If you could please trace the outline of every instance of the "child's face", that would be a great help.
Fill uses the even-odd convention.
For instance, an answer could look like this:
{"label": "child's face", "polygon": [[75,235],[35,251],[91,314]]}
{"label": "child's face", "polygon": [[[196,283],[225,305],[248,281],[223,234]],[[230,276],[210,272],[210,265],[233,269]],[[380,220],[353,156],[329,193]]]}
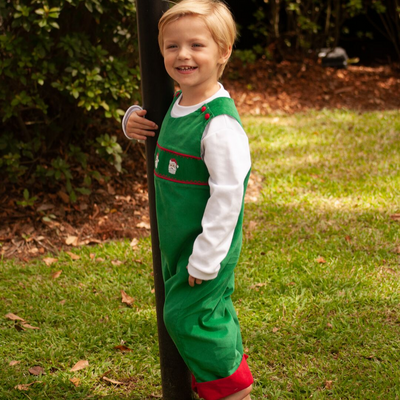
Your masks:
{"label": "child's face", "polygon": [[229,55],[222,55],[217,44],[213,39],[207,26],[201,18],[196,16],[185,16],[168,24],[164,29],[164,40],[163,47],[164,61],[166,69],[171,78],[178,82],[184,94],[194,90],[198,93],[208,94],[214,90],[217,84],[218,76],[218,66],[226,61]]}

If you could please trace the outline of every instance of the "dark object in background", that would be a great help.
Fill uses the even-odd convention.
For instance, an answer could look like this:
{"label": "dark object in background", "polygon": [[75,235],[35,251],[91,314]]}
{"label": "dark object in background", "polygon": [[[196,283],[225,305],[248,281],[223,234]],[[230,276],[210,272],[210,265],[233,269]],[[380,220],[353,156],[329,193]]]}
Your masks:
{"label": "dark object in background", "polygon": [[343,68],[347,68],[347,64],[348,56],[345,50],[340,47],[334,48],[321,48],[317,56],[322,59],[322,66],[326,67]]}

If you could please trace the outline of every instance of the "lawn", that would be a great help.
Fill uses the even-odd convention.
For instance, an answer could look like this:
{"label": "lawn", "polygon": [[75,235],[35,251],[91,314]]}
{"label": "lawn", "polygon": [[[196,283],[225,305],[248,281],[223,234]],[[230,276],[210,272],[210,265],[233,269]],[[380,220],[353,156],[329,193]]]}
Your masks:
{"label": "lawn", "polygon": [[[243,119],[251,144],[254,179],[260,186],[257,200],[246,205],[244,249],[236,275],[235,302],[243,330],[244,344],[255,379],[252,399],[400,399],[400,112],[360,113],[336,110]],[[26,263],[2,259],[0,271],[0,399],[123,399],[148,400],[161,397],[160,373],[158,362],[157,334],[149,237],[132,247],[129,242],[116,242],[64,252]],[[71,372],[71,368],[80,360],[89,361],[87,368]],[[130,306],[121,301],[121,289],[133,298]],[[36,376],[28,371],[35,366],[41,366],[45,374]],[[14,321],[4,316],[12,313],[27,321]]]}

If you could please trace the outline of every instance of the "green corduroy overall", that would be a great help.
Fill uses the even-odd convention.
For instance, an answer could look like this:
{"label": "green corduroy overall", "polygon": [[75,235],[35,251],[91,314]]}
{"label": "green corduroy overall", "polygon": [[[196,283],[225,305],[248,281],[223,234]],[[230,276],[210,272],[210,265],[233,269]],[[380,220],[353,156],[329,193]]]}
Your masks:
{"label": "green corduroy overall", "polygon": [[[242,340],[237,316],[231,300],[231,295],[234,290],[234,269],[238,261],[241,248],[242,236],[243,204],[238,220],[229,252],[223,261],[217,277],[194,287],[189,287],[187,267],[195,239],[202,231],[201,221],[211,192],[208,184],[209,174],[206,166],[201,157],[201,140],[206,127],[213,117],[224,114],[232,116],[241,123],[232,98],[218,98],[206,104],[187,116],[176,118],[171,117],[171,109],[180,93],[178,92],[163,122],[155,154],[155,174],[156,204],[163,276],[165,284],[165,294],[164,319],[166,327],[178,350],[197,382],[207,382],[227,377],[234,373],[241,363],[243,356]],[[249,174],[244,183],[245,192]]]}

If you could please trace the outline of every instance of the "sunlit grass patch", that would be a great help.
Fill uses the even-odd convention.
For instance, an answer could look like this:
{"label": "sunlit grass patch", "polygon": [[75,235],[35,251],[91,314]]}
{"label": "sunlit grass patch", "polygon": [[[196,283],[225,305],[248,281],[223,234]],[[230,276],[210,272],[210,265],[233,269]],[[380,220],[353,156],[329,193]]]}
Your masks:
{"label": "sunlit grass patch", "polygon": [[[246,203],[244,244],[240,264],[237,269],[234,299],[243,330],[244,344],[255,379],[252,399],[400,399],[400,221],[390,217],[400,212],[400,112],[357,113],[345,110],[243,119],[250,139],[254,173],[261,184],[257,202]],[[3,260],[0,269],[0,399],[121,399],[148,400],[161,395],[155,307],[149,239],[142,239],[135,250],[125,241],[71,250],[79,256],[75,261],[68,253],[61,253],[47,266],[43,259],[25,263]],[[20,330],[23,324],[4,318],[7,313],[14,313],[40,330]],[[89,360],[89,366],[75,373],[69,370],[80,360]],[[43,366],[46,375],[34,376],[27,371],[35,365]],[[121,302],[121,289],[134,299],[131,308]],[[15,389],[16,385],[34,383],[27,391]],[[130,351],[120,352],[115,346],[126,346]],[[77,387],[70,381],[72,377],[81,379]],[[105,381],[103,376],[120,383],[115,384]],[[11,367],[10,361],[20,361]],[[52,277],[61,270],[59,278]]]}

